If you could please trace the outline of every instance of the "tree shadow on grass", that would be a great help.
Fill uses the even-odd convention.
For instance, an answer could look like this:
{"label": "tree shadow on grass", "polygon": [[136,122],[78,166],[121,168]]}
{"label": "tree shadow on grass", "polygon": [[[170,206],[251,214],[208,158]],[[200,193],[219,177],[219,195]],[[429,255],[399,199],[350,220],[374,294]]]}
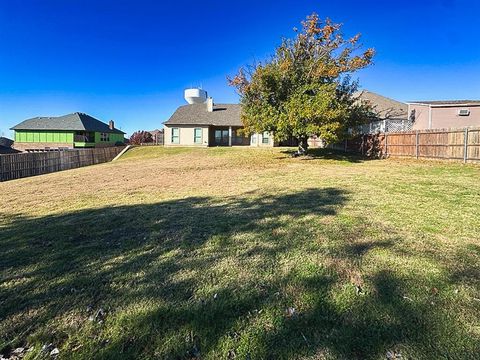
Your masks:
{"label": "tree shadow on grass", "polygon": [[[345,162],[356,163],[360,163],[373,159],[365,157],[359,154],[351,152],[345,152],[337,150],[330,149],[324,148],[312,148],[308,150],[308,154],[297,158],[303,161],[322,159],[325,160],[332,160]],[[292,157],[297,150],[295,149],[283,150],[282,153],[288,156],[288,157]]]}
{"label": "tree shadow on grass", "polygon": [[393,271],[380,270],[367,280],[372,290],[358,295],[347,274],[360,273],[363,257],[372,251],[389,250],[400,240],[394,232],[381,241],[369,240],[363,222],[347,226],[335,221],[338,212],[348,200],[348,193],[335,188],[305,190],[292,194],[269,195],[253,194],[232,198],[193,197],[158,203],[83,210],[61,215],[51,215],[39,218],[12,217],[2,229],[0,269],[2,289],[0,296],[0,352],[6,356],[14,347],[35,344],[38,352],[42,343],[52,342],[71,358],[268,358],[272,359],[305,356],[331,356],[335,358],[375,358],[385,354],[386,349],[398,344],[421,348],[424,338],[437,336],[442,313],[432,314],[421,304],[406,302],[401,296],[407,286],[402,278]]}
{"label": "tree shadow on grass", "polygon": [[[1,264],[2,284],[7,284],[0,295],[1,306],[0,319],[14,319],[6,328],[2,340],[6,348],[37,328],[46,327],[53,318],[69,312],[83,312],[88,308],[127,306],[129,302],[146,298],[153,293],[156,298],[172,302],[187,301],[196,295],[195,288],[199,286],[199,279],[182,276],[189,271],[198,272],[199,278],[214,264],[231,253],[229,246],[233,246],[236,256],[252,256],[252,251],[262,252],[261,248],[271,245],[276,252],[289,245],[276,242],[270,236],[273,230],[281,226],[282,217],[293,218],[313,214],[320,216],[335,215],[337,207],[345,202],[347,194],[333,188],[310,190],[291,195],[219,200],[209,198],[195,197],[156,204],[93,209],[31,219],[23,217],[12,219],[2,230],[2,255]],[[234,246],[232,237],[248,236],[245,248]],[[38,336],[47,342],[50,336],[47,332]],[[200,285],[207,281],[201,278]]]}

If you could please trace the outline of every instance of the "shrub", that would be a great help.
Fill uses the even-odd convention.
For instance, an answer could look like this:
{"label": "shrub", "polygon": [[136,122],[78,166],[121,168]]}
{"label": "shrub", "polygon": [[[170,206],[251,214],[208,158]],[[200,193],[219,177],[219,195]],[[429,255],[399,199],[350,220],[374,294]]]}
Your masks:
{"label": "shrub", "polygon": [[129,140],[130,144],[136,145],[140,145],[142,143],[149,143],[153,142],[152,134],[147,131],[135,131],[131,136]]}

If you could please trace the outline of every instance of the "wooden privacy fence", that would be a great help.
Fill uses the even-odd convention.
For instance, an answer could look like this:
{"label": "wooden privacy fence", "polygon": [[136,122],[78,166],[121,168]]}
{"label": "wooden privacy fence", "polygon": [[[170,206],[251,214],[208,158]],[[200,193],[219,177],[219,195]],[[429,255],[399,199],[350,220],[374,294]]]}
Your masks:
{"label": "wooden privacy fence", "polygon": [[70,169],[91,165],[108,162],[114,159],[124,148],[122,145],[115,147],[111,147],[87,149],[81,149],[57,151],[26,153],[0,155],[0,181],[4,181]]}
{"label": "wooden privacy fence", "polygon": [[480,128],[466,128],[464,129],[434,130],[410,131],[406,132],[370,134],[361,136],[332,146],[334,149],[353,152],[357,152],[370,157],[408,157],[438,159],[453,160],[460,160],[464,162],[480,162]]}

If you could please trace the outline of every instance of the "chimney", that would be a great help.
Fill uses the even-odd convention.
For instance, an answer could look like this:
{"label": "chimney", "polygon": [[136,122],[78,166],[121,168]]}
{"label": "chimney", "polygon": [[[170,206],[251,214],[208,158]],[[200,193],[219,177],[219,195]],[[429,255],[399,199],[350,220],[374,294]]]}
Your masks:
{"label": "chimney", "polygon": [[115,121],[111,120],[109,122],[109,129],[112,130],[114,129],[114,122]]}
{"label": "chimney", "polygon": [[213,112],[213,99],[212,97],[208,97],[206,102],[207,104],[207,111],[209,112]]}

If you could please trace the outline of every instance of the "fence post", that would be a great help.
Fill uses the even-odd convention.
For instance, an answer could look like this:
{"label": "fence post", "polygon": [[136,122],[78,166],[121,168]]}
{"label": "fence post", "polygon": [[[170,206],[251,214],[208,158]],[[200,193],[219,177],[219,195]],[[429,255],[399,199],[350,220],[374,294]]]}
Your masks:
{"label": "fence post", "polygon": [[385,131],[384,135],[385,151],[385,158],[387,157],[388,153],[387,137],[387,133]]}
{"label": "fence post", "polygon": [[420,158],[419,157],[419,132],[420,131],[416,130],[415,135],[415,143],[416,149],[415,147],[416,155],[416,159]]}
{"label": "fence post", "polygon": [[468,157],[468,128],[465,128],[464,137],[464,163],[467,163]]}
{"label": "fence post", "polygon": [[347,152],[347,141],[349,140],[345,139],[345,143],[344,152]]}

